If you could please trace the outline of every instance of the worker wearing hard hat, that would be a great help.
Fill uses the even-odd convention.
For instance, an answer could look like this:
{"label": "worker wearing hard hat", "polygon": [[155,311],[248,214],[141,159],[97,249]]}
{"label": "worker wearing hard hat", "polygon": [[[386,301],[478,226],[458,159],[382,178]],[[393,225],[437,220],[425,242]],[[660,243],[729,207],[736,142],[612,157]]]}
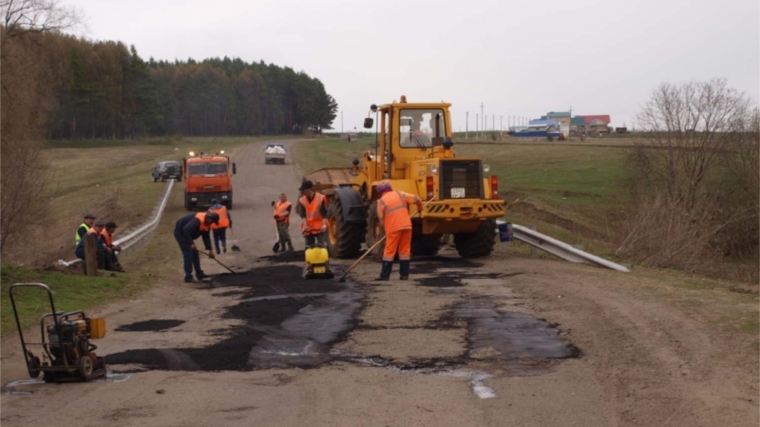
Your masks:
{"label": "worker wearing hard hat", "polygon": [[327,198],[323,195],[313,190],[313,182],[308,180],[303,182],[299,190],[304,195],[299,198],[299,203],[297,210],[302,219],[301,229],[306,241],[306,248],[317,245],[324,246],[325,242],[324,234],[327,230]]}
{"label": "worker wearing hard hat", "polygon": [[197,248],[193,242],[199,237],[202,238],[205,250],[207,250],[209,258],[214,259],[215,255],[211,247],[210,235],[211,225],[219,223],[219,215],[212,212],[202,213],[190,214],[178,220],[175,226],[174,235],[178,243],[183,256],[185,277],[184,279],[186,283],[193,282],[192,274],[194,269],[198,281],[208,277],[200,268],[200,262]]}
{"label": "worker wearing hard hat", "polygon": [[386,234],[386,239],[380,276],[376,280],[386,281],[390,279],[394,257],[398,254],[400,269],[400,280],[407,280],[409,275],[411,253],[412,225],[408,206],[415,203],[419,211],[423,210],[423,205],[418,196],[398,191],[393,191],[391,185],[385,181],[375,186],[375,191],[380,197],[377,204],[377,214]]}

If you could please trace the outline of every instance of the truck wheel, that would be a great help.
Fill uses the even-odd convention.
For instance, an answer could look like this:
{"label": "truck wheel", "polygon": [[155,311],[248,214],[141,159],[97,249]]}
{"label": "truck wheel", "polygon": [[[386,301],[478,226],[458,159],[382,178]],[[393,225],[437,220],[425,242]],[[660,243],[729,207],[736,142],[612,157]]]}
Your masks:
{"label": "truck wheel", "polygon": [[493,250],[495,244],[496,232],[496,225],[495,220],[490,219],[482,222],[474,232],[470,233],[458,233],[454,234],[454,242],[459,255],[463,258],[475,258],[489,256]]}
{"label": "truck wheel", "polygon": [[411,245],[412,255],[425,256],[429,256],[436,255],[442,246],[442,235],[438,234],[432,235],[424,235],[420,234],[413,236]]}
{"label": "truck wheel", "polygon": [[153,182],[157,182],[158,180],[159,179],[155,176],[152,176],[152,178]]}
{"label": "truck wheel", "polygon": [[230,199],[229,201],[223,202],[224,206],[229,210],[232,210],[233,204],[232,200]]}
{"label": "truck wheel", "polygon": [[[373,201],[369,207],[366,244],[368,249],[372,247],[377,241],[385,236],[385,232],[377,215],[377,201]],[[383,253],[385,246],[384,240],[373,252],[370,256],[375,262],[382,262]]]}
{"label": "truck wheel", "polygon": [[330,201],[327,211],[328,227],[327,245],[330,256],[338,258],[349,258],[354,257],[359,254],[362,240],[363,226],[346,222],[344,216],[344,210],[341,199],[337,197],[333,197]]}

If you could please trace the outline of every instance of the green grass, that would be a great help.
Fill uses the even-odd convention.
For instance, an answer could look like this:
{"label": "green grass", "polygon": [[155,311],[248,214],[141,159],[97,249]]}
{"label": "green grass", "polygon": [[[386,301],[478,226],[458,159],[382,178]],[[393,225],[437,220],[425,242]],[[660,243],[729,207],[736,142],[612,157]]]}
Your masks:
{"label": "green grass", "polygon": [[305,175],[325,167],[351,167],[351,161],[355,158],[361,159],[363,152],[368,150],[375,151],[375,146],[374,137],[364,137],[354,142],[350,142],[333,139],[321,139],[309,142],[301,143],[296,146],[294,154],[300,172]]}
{"label": "green grass", "polygon": [[[17,331],[9,296],[10,286],[15,283],[42,283],[47,285],[55,292],[54,301],[57,311],[71,311],[90,308],[95,305],[104,303],[126,295],[130,290],[127,286],[129,279],[126,275],[119,274],[114,277],[89,277],[81,275],[66,274],[59,272],[8,266],[4,266],[0,269],[2,283],[0,287],[2,294],[0,301],[0,325],[3,335]],[[14,291],[14,295],[22,328],[28,327],[38,323],[42,315],[51,311],[47,294],[43,289],[21,288]]]}

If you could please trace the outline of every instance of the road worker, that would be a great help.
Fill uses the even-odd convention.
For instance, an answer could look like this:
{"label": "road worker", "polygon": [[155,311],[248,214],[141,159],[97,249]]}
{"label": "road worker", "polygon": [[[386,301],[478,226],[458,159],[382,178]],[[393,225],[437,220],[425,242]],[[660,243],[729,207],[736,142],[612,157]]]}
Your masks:
{"label": "road worker", "polygon": [[80,241],[85,234],[92,228],[96,219],[95,215],[87,212],[84,216],[83,223],[77,228],[75,238],[76,236],[75,247],[79,245]]}
{"label": "road worker", "polygon": [[184,279],[187,284],[193,282],[192,272],[194,267],[197,279],[202,280],[208,277],[200,268],[200,262],[197,248],[194,243],[194,240],[201,236],[203,241],[204,247],[211,259],[215,258],[211,245],[210,236],[211,224],[218,224],[220,219],[218,214],[213,212],[201,213],[190,214],[179,219],[175,226],[174,234],[183,255],[185,277]]}
{"label": "road worker", "polygon": [[279,197],[279,201],[274,204],[274,219],[276,222],[280,244],[279,247],[281,252],[286,251],[286,246],[288,251],[294,250],[289,233],[290,217],[292,207],[291,203],[287,200],[287,196],[283,193]]}
{"label": "road worker", "polygon": [[228,210],[225,206],[219,203],[217,199],[211,199],[211,206],[208,212],[216,213],[219,217],[219,223],[212,225],[214,245],[216,250],[216,254],[220,254],[220,240],[224,252],[227,253],[226,242],[226,229],[232,227],[232,220]]}
{"label": "road worker", "polygon": [[307,248],[315,245],[324,246],[325,242],[324,234],[327,230],[327,199],[323,194],[313,191],[313,182],[308,180],[303,182],[299,190],[304,194],[300,197],[297,211],[302,219],[301,229],[305,239]]}
{"label": "road worker", "polygon": [[390,183],[384,182],[375,186],[376,193],[381,196],[377,204],[377,216],[384,228],[386,235],[385,248],[383,254],[381,274],[376,280],[386,281],[390,279],[394,258],[398,252],[401,280],[408,280],[410,266],[412,231],[412,225],[409,210],[409,205],[416,204],[419,211],[423,210],[423,205],[418,196],[398,191],[393,191]]}
{"label": "road worker", "polygon": [[[105,269],[105,259],[106,249],[101,240],[101,234],[104,230],[105,225],[102,221],[93,222],[92,228],[91,226],[85,234],[92,234],[95,239],[98,269]],[[85,260],[85,248],[84,250],[85,240],[83,235],[78,242],[75,251],[76,256],[81,259]]]}
{"label": "road worker", "polygon": [[125,272],[118,259],[116,252],[121,251],[121,247],[113,244],[113,236],[118,225],[115,222],[111,221],[106,223],[103,231],[101,232],[100,237],[105,250],[105,269],[113,271]]}

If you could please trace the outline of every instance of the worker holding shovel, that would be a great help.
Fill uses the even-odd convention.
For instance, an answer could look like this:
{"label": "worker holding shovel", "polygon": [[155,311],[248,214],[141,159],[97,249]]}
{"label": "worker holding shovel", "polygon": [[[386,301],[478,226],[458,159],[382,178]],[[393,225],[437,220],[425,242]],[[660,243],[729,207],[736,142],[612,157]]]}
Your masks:
{"label": "worker holding shovel", "polygon": [[278,234],[278,248],[280,252],[286,252],[286,246],[288,251],[294,250],[289,233],[290,220],[290,216],[292,209],[292,204],[287,200],[287,196],[283,192],[279,197],[279,202],[271,202],[274,210],[274,219],[276,222]]}
{"label": "worker holding shovel", "polygon": [[383,257],[381,275],[375,280],[387,281],[390,277],[395,256],[398,252],[400,268],[400,280],[407,280],[409,275],[410,267],[412,231],[412,225],[409,210],[409,205],[416,204],[419,212],[423,210],[423,204],[417,195],[405,193],[400,191],[393,191],[391,185],[385,181],[374,186],[376,192],[380,197],[377,204],[377,215],[384,228],[387,237]]}
{"label": "worker holding shovel", "polygon": [[201,269],[198,250],[193,241],[199,237],[202,238],[205,250],[207,250],[209,258],[216,259],[211,246],[210,234],[211,224],[219,224],[219,215],[213,212],[202,213],[190,214],[178,220],[175,226],[174,235],[178,243],[183,256],[185,277],[184,279],[187,284],[193,282],[192,274],[194,269],[198,281],[208,277]]}

